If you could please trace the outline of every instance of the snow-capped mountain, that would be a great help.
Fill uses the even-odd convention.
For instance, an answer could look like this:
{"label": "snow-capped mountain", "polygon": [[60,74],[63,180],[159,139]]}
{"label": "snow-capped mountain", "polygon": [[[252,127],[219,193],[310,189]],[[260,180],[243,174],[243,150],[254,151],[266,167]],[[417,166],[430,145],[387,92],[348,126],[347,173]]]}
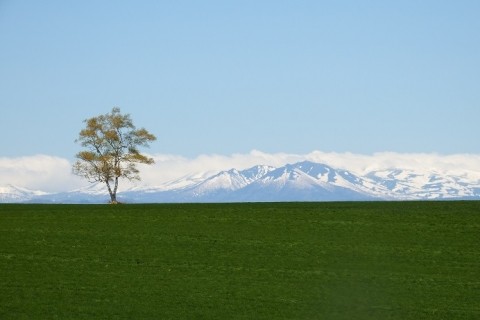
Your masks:
{"label": "snow-capped mountain", "polygon": [[368,200],[376,198],[363,187],[364,181],[353,174],[346,171],[338,171],[328,166],[305,161],[275,169],[267,173],[244,188],[240,189],[236,193],[238,200],[247,201],[316,201],[349,200]]}
{"label": "snow-capped mountain", "polygon": [[[433,171],[429,172],[420,172],[398,168],[374,171],[359,175],[344,169],[338,169],[324,164],[305,161],[286,165],[278,168],[260,165],[244,170],[231,170],[212,173],[201,173],[190,175],[157,186],[135,187],[119,192],[118,199],[125,202],[253,202],[276,201],[334,201],[379,200],[480,199],[480,180],[470,179],[466,175],[454,176]],[[0,189],[0,202],[82,203],[107,203],[109,198],[106,188],[103,184],[94,184],[87,187],[66,192],[56,193],[46,193],[10,186]]]}
{"label": "snow-capped mountain", "polygon": [[384,195],[390,195],[397,199],[439,199],[462,198],[476,198],[480,197],[480,182],[473,183],[461,176],[451,176],[443,175],[434,171],[426,173],[415,172],[411,170],[393,169],[370,172],[366,177],[389,190]]}
{"label": "snow-capped mountain", "polygon": [[46,192],[31,190],[25,188],[14,186],[9,184],[3,187],[0,186],[0,203],[9,203],[24,202],[37,197],[47,195]]}
{"label": "snow-capped mountain", "polygon": [[[259,165],[248,169],[240,171],[233,169],[227,171],[223,171],[201,179],[187,179],[183,178],[178,181],[169,182],[167,187],[159,187],[155,189],[149,188],[145,189],[139,188],[122,193],[127,198],[132,199],[136,202],[151,202],[151,199],[156,198],[160,202],[215,202],[238,201],[235,196],[236,191],[242,189],[276,168],[272,167]],[[180,186],[176,188],[171,188],[171,185]]]}
{"label": "snow-capped mountain", "polygon": [[65,192],[51,193],[46,193],[40,194],[36,196],[28,198],[20,202],[35,203],[105,203],[109,197],[108,191],[105,185],[100,183],[94,183],[82,188],[80,188]]}

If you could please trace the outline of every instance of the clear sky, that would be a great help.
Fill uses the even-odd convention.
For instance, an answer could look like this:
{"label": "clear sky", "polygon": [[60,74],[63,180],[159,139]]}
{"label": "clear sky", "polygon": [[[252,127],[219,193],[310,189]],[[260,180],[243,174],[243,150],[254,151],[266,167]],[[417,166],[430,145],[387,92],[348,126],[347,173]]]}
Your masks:
{"label": "clear sky", "polygon": [[74,143],[86,117],[107,113],[114,105],[131,114],[137,126],[146,128],[159,138],[148,152],[194,157],[203,154],[247,153],[254,149],[269,152],[307,153],[316,150],[367,154],[389,151],[404,153],[480,153],[480,1],[417,1],[319,1],[260,1],[32,1],[0,0],[0,157],[16,157],[43,154],[72,159],[80,147]]}

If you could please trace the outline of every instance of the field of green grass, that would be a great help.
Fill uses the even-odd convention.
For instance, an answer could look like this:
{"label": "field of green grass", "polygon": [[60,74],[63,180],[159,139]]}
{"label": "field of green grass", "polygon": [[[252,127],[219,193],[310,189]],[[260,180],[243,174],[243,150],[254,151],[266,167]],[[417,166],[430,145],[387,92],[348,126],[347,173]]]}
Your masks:
{"label": "field of green grass", "polygon": [[414,202],[230,204],[90,205],[0,205],[0,319],[335,319],[480,319],[480,202]]}

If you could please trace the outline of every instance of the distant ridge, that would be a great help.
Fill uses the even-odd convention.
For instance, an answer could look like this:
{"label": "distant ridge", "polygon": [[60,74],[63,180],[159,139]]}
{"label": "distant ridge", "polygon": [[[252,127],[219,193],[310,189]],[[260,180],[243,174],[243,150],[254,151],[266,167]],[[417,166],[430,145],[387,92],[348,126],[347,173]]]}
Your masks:
{"label": "distant ridge", "polygon": [[[263,202],[294,201],[349,201],[372,200],[393,200],[476,199],[480,200],[480,181],[469,181],[463,176],[444,175],[434,172],[418,172],[397,168],[375,171],[359,176],[347,170],[334,168],[325,164],[306,161],[278,167],[259,165],[243,170],[232,169],[207,175],[200,174],[189,176],[154,187],[135,187],[118,194],[120,201],[133,203],[180,202]],[[30,190],[10,185],[0,188],[0,202],[5,203],[104,203],[109,200],[104,184],[94,184],[87,187],[66,192],[52,193]]]}

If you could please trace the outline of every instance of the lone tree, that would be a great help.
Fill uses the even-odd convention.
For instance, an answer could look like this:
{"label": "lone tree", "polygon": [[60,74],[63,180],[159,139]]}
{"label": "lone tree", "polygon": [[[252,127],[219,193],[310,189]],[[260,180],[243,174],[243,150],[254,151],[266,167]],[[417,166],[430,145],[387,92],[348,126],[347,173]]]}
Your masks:
{"label": "lone tree", "polygon": [[150,142],[156,140],[156,137],[143,128],[138,129],[134,126],[129,114],[121,115],[120,108],[114,107],[111,112],[106,114],[84,120],[86,127],[80,131],[79,137],[75,142],[80,143],[82,147],[86,147],[86,150],[80,152],[75,156],[78,160],[74,163],[73,168],[74,173],[87,179],[91,182],[99,182],[106,183],[112,204],[116,204],[117,200],[116,196],[119,178],[125,178],[129,180],[140,180],[139,171],[136,167],[136,163],[147,164],[153,164],[154,160],[140,153],[138,147],[148,147]]}

